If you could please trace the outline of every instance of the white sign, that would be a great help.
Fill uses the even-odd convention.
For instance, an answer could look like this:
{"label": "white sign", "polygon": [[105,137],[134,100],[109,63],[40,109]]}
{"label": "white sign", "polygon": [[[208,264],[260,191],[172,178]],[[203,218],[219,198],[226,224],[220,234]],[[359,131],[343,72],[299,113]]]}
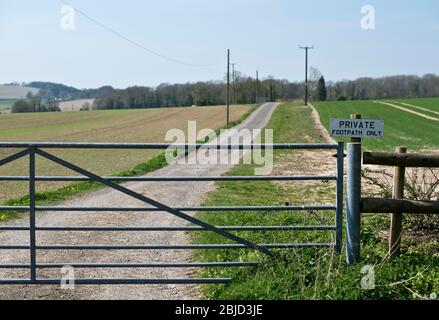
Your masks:
{"label": "white sign", "polygon": [[371,138],[380,139],[384,138],[384,120],[350,119],[331,119],[331,136],[338,138]]}

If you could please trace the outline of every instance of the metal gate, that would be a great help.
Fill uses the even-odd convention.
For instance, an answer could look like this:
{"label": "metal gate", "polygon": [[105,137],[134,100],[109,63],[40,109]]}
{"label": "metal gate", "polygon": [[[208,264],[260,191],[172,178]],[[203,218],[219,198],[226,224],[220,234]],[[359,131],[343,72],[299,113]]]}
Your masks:
{"label": "metal gate", "polygon": [[[272,249],[325,248],[333,248],[340,255],[342,246],[343,196],[343,176],[344,144],[284,144],[262,145],[222,145],[214,146],[219,150],[246,150],[272,148],[276,150],[336,150],[337,167],[335,175],[331,176],[232,176],[210,177],[106,177],[100,176],[60,158],[47,151],[49,149],[75,149],[79,150],[92,149],[131,150],[165,150],[171,147],[188,150],[200,149],[202,145],[139,144],[93,143],[0,143],[0,149],[21,149],[23,150],[0,161],[0,167],[24,157],[29,157],[29,176],[0,176],[0,181],[24,181],[29,183],[30,206],[0,206],[0,211],[29,212],[29,226],[0,226],[0,231],[12,231],[29,232],[29,244],[0,245],[0,250],[29,250],[30,264],[20,264],[0,265],[0,269],[23,269],[30,270],[30,277],[23,279],[0,279],[0,285],[29,284],[49,285],[60,284],[61,279],[38,278],[37,270],[42,269],[59,269],[67,265],[79,269],[120,268],[127,269],[160,268],[211,267],[246,267],[257,266],[258,262],[223,262],[201,263],[181,262],[175,263],[113,264],[88,264],[84,263],[46,264],[38,263],[38,252],[50,250],[151,250],[235,249],[243,249],[256,250],[268,256],[273,256]],[[332,206],[323,205],[301,206],[258,206],[200,207],[187,207],[177,208],[168,206],[129,189],[118,183],[131,181],[157,182],[218,181],[336,181],[336,203]],[[146,244],[138,245],[48,245],[38,244],[36,233],[57,231],[140,232],[161,231],[165,232],[188,231],[211,231],[235,243],[233,244],[185,244],[163,245]],[[36,204],[35,183],[50,181],[95,181],[150,205],[152,208],[138,207],[91,207],[41,206]],[[58,212],[94,211],[99,212],[166,212],[193,224],[193,226],[172,227],[168,226],[158,227],[107,227],[37,226],[37,212]],[[303,210],[324,211],[335,211],[335,226],[214,226],[187,214],[187,212],[272,211],[305,211]],[[335,243],[323,243],[257,244],[230,233],[243,230],[255,231],[306,230],[323,230],[335,232]],[[90,285],[121,284],[175,284],[226,283],[233,279],[136,279],[75,279],[76,284]],[[36,176],[36,155],[40,156],[75,172],[82,176]]]}

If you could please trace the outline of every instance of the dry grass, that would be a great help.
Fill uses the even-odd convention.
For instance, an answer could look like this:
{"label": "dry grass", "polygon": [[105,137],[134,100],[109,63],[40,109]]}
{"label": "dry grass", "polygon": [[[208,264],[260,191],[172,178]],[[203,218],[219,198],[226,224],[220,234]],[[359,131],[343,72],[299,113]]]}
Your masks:
{"label": "dry grass", "polygon": [[[0,141],[7,142],[13,141],[54,142],[164,142],[166,132],[173,127],[187,130],[188,121],[197,120],[198,130],[205,128],[217,129],[224,126],[226,121],[225,107],[150,109],[82,112],[74,113],[15,114],[0,116]],[[156,155],[161,151],[131,151],[91,150],[79,152],[72,150],[51,150],[54,154],[94,172],[100,174],[110,174],[131,168],[140,163],[148,161],[152,157]],[[0,202],[27,194],[27,184],[19,182],[0,182]],[[52,163],[37,157],[37,175],[75,175],[75,174]],[[27,175],[27,159],[22,159],[0,168],[0,175]],[[231,120],[237,120],[250,110],[250,106],[232,106],[231,111]],[[66,183],[48,183],[38,184],[38,191],[46,191],[53,190],[66,185]],[[0,159],[12,154],[15,150],[8,150],[2,149],[0,153]]]}

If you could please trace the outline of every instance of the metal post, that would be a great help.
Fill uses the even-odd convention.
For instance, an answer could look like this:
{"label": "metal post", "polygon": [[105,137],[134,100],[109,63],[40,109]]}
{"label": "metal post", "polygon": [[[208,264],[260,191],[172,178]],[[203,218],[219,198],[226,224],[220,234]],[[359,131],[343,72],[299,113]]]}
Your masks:
{"label": "metal post", "polygon": [[258,100],[259,92],[259,72],[257,69],[256,74],[256,93],[255,104],[258,104],[259,98]]}
{"label": "metal post", "polygon": [[[362,115],[358,114],[352,114],[351,117],[351,119],[356,120],[360,120],[362,119]],[[360,138],[351,138],[351,142],[354,143],[361,143],[362,141],[362,139]]]}
{"label": "metal post", "polygon": [[227,87],[226,92],[227,98],[226,96],[227,112],[227,126],[229,126],[230,122],[230,48],[227,53]]}
{"label": "metal post", "polygon": [[[390,239],[389,248],[389,254],[390,258],[397,257],[400,253],[402,228],[403,212],[396,212],[392,214],[391,219]],[[403,199],[404,197],[405,171],[405,167],[395,167],[394,175],[393,198],[396,199]],[[403,154],[407,153],[407,148],[403,147],[396,148],[396,153],[401,153]]]}
{"label": "metal post", "polygon": [[343,223],[343,196],[344,196],[343,192],[344,180],[344,143],[339,141],[337,151],[337,179],[336,202],[336,208],[337,206],[336,215],[336,242],[335,240],[336,245],[335,247],[336,253],[340,255],[342,251]]}
{"label": "metal post", "polygon": [[360,210],[361,192],[361,143],[348,143],[347,148],[347,154],[348,158],[347,165],[347,203],[346,244],[347,263],[350,265],[356,264],[360,258],[360,238],[361,216]]}
{"label": "metal post", "polygon": [[29,192],[30,202],[29,206],[30,220],[30,255],[31,277],[31,282],[34,283],[36,282],[36,221],[36,213],[35,206],[36,208],[35,193],[35,146],[30,146],[29,149]]}

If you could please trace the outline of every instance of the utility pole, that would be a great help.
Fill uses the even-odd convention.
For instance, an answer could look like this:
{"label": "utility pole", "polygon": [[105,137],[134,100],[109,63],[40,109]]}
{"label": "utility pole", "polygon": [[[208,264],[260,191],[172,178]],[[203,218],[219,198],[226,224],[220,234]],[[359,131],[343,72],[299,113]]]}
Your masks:
{"label": "utility pole", "polygon": [[227,127],[230,123],[230,49],[228,49],[227,54],[227,87],[226,92],[227,98],[226,96],[227,112]]}
{"label": "utility pole", "polygon": [[256,104],[258,103],[259,87],[259,72],[260,71],[256,70],[256,88],[255,103]]}
{"label": "utility pole", "polygon": [[236,103],[236,86],[235,69],[235,65],[237,65],[237,63],[231,63],[232,67],[232,74],[233,90],[233,105],[237,104]]}
{"label": "utility pole", "polygon": [[308,51],[314,49],[314,46],[299,46],[300,49],[304,49],[305,51],[305,106],[309,105],[308,104],[308,92],[309,88],[308,79]]}

